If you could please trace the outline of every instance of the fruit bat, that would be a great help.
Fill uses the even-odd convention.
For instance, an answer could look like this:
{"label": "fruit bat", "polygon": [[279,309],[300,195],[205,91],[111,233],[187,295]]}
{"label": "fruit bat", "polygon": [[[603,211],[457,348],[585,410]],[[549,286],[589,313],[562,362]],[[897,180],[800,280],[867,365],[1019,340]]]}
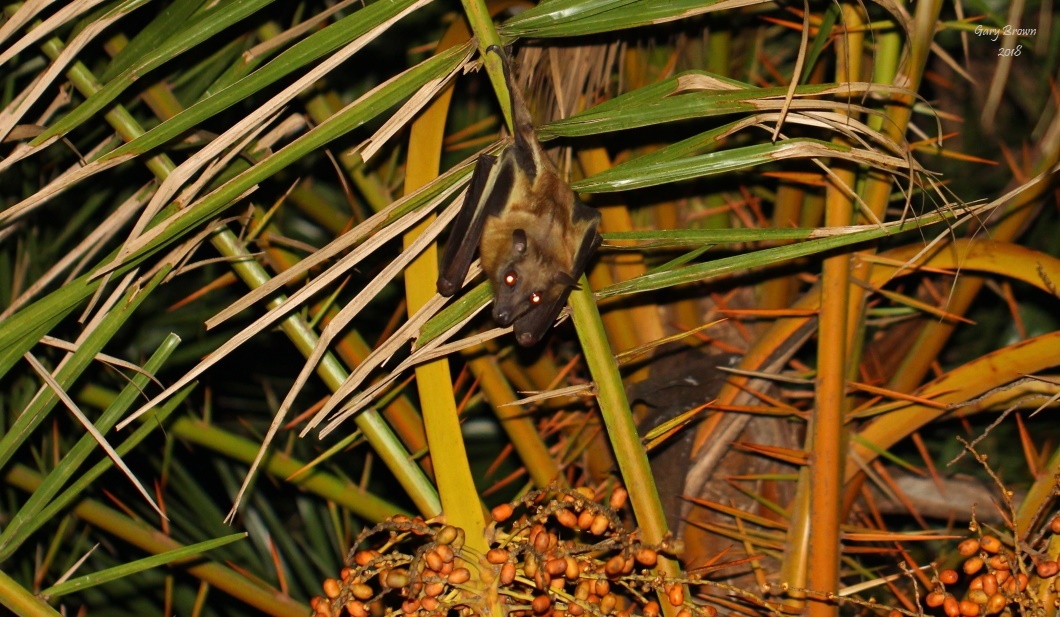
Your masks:
{"label": "fruit bat", "polygon": [[501,55],[506,84],[510,94],[514,140],[496,156],[479,155],[465,200],[456,218],[444,252],[437,287],[442,296],[452,296],[461,285],[473,260],[476,246],[494,293],[493,319],[501,326],[512,325],[517,341],[524,346],[531,346],[540,341],[559,314],[601,240],[598,230],[600,214],[580,201],[547,156],[535,134],[525,101],[513,82],[510,61],[498,46],[490,46],[486,52]]}

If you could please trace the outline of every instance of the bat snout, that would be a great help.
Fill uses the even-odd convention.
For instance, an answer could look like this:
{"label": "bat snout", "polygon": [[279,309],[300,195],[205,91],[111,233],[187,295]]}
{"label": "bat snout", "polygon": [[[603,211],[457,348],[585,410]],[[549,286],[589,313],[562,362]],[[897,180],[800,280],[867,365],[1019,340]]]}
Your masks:
{"label": "bat snout", "polygon": [[499,325],[505,327],[511,325],[515,320],[517,316],[516,312],[510,307],[495,306],[492,313],[494,321]]}
{"label": "bat snout", "polygon": [[492,314],[494,321],[499,325],[505,327],[510,326],[528,312],[530,305],[525,302],[520,302],[513,296],[503,293],[494,299]]}

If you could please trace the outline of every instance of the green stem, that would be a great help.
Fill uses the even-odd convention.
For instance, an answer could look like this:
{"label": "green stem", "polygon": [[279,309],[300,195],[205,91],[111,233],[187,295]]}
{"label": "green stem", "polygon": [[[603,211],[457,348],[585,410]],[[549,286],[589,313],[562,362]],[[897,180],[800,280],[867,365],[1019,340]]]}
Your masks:
{"label": "green stem", "polygon": [[[606,337],[602,320],[587,279],[583,274],[579,286],[570,296],[573,319],[588,367],[596,386],[599,407],[623,482],[629,489],[629,497],[642,538],[648,544],[661,544],[669,533],[664,513],[645,450],[638,435],[617,364]],[[681,574],[679,563],[668,559],[660,559],[657,571],[666,576],[678,578]],[[661,605],[668,615],[676,614],[676,609],[667,601],[660,601]]]}
{"label": "green stem", "polygon": [[509,129],[513,128],[510,104],[510,97],[504,77],[503,59],[495,54],[487,54],[485,50],[494,45],[502,47],[502,41],[497,32],[491,16],[483,0],[462,0],[465,14],[478,43],[479,52],[484,61],[487,72]]}
{"label": "green stem", "polygon": [[[263,461],[262,470],[269,474],[342,506],[366,520],[379,522],[392,515],[402,513],[407,514],[403,508],[388,502],[344,480],[315,469],[291,478],[295,474],[304,468],[306,464],[282,452],[277,451],[272,453]],[[243,438],[203,422],[180,417],[167,429],[183,439],[222,453],[232,458],[248,463],[253,461],[260,445],[251,440]]]}
{"label": "green stem", "polygon": [[2,571],[0,571],[0,604],[11,610],[16,615],[23,617],[58,617],[60,614],[42,600],[34,595]]}
{"label": "green stem", "polygon": [[[309,607],[295,601],[290,597],[258,584],[229,568],[217,563],[204,563],[187,569],[188,573],[238,599],[270,615],[300,617],[310,614]],[[94,500],[85,499],[76,505],[72,510],[75,515],[91,525],[114,535],[152,554],[180,549],[184,546],[144,522],[134,520],[117,510],[102,505]],[[5,477],[6,483],[31,493],[39,487],[43,479],[40,475],[21,465],[16,465]],[[18,615],[50,615],[55,613],[25,613],[15,610]],[[10,598],[4,594],[0,594],[5,603]]]}

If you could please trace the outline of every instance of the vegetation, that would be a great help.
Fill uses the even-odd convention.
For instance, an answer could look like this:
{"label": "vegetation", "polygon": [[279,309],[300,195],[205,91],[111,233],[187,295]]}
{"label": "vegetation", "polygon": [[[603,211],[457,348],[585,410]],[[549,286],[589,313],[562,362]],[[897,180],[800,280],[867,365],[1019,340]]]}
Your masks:
{"label": "vegetation", "polygon": [[[0,602],[15,614],[192,615],[491,612],[709,617],[717,614],[1055,614],[1060,525],[1055,517],[1060,451],[1057,427],[1060,252],[1055,182],[1060,156],[1060,119],[1052,82],[1060,57],[1060,29],[1049,2],[949,5],[936,2],[821,5],[673,0],[549,0],[540,2],[177,0],[50,3],[32,0],[6,6],[0,33],[0,150]],[[521,349],[481,311],[492,295],[480,276],[450,301],[435,294],[438,254],[479,153],[504,146],[508,96],[493,44],[510,45],[541,138],[576,191],[602,213],[604,245],[570,300],[570,316],[533,349]]]}

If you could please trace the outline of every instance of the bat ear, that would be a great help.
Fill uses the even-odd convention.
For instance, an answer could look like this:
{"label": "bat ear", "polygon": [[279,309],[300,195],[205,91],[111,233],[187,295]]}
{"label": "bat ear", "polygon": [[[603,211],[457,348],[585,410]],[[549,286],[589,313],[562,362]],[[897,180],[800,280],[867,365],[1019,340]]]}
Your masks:
{"label": "bat ear", "polygon": [[520,254],[526,253],[527,245],[526,231],[520,228],[513,231],[513,250]]}

